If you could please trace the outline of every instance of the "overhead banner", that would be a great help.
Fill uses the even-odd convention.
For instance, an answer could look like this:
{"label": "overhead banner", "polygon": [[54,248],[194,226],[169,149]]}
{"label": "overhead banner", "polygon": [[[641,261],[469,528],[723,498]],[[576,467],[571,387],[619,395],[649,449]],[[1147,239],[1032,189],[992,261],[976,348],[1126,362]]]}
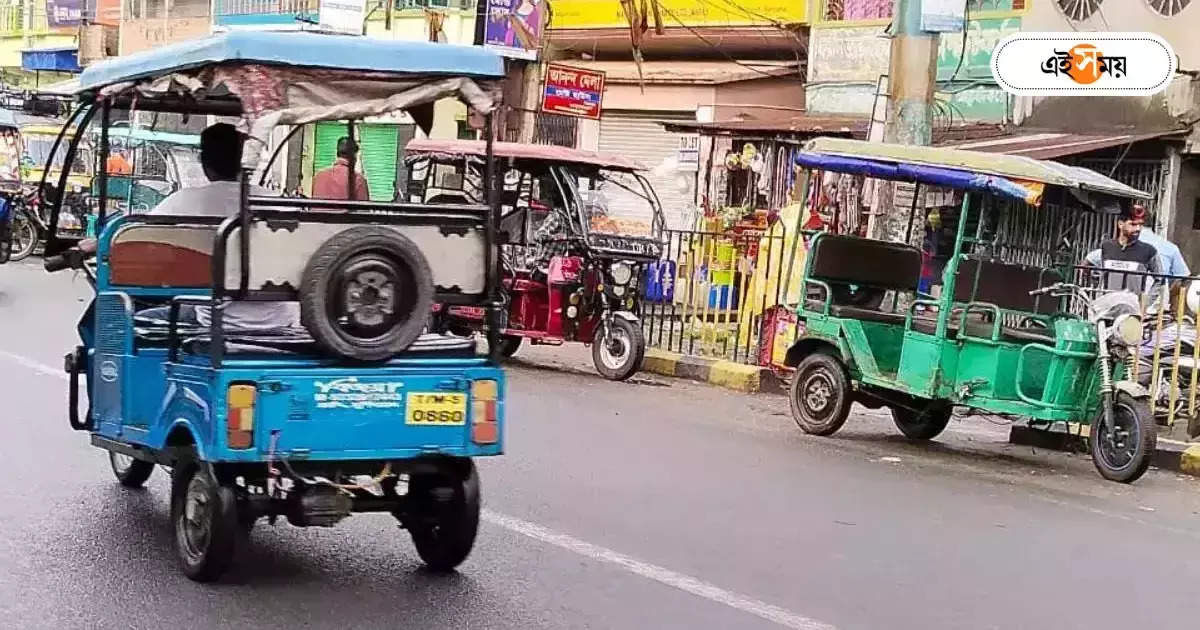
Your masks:
{"label": "overhead banner", "polygon": [[46,0],[47,21],[49,26],[53,28],[68,27],[73,27],[78,26],[81,22],[83,5],[81,0]]}
{"label": "overhead banner", "polygon": [[548,64],[541,109],[544,112],[599,120],[602,110],[602,100],[605,87],[605,73],[556,64]]}
{"label": "overhead banner", "polygon": [[928,32],[963,32],[965,25],[965,14],[966,4],[961,0],[923,0],[921,11],[921,30]]}
{"label": "overhead banner", "polygon": [[545,0],[487,0],[487,19],[485,27],[484,42],[485,47],[493,49],[503,55],[519,59],[536,60],[541,44],[547,9]]}
{"label": "overhead banner", "polygon": [[352,35],[362,35],[366,16],[366,0],[320,0],[318,21],[321,28],[332,31]]}

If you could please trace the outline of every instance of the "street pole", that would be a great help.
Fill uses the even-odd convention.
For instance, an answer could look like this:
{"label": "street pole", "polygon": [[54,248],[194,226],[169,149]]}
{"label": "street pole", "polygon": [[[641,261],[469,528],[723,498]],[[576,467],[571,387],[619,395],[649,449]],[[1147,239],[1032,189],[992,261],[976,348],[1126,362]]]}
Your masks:
{"label": "street pole", "polygon": [[[889,73],[889,93],[887,118],[884,135],[885,142],[915,145],[930,145],[932,140],[933,106],[936,78],[939,35],[921,30],[922,0],[894,0]],[[881,206],[886,214],[881,221],[877,221],[875,238],[896,242],[904,242],[910,218],[908,204],[894,204],[894,194],[889,194]],[[923,237],[922,231],[915,231],[914,239]]]}

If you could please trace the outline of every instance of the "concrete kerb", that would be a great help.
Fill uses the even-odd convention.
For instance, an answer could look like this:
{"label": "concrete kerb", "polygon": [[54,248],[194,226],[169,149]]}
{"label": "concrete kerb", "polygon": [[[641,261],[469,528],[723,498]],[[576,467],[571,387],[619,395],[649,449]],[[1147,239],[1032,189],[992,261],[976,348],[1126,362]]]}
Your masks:
{"label": "concrete kerb", "polygon": [[[786,394],[787,383],[769,369],[721,360],[703,358],[648,348],[642,370],[658,375],[701,382],[744,393]],[[1069,452],[1088,452],[1088,426],[1073,426],[1069,432],[1060,428],[1052,430],[1041,430],[1022,425],[1015,425],[1011,428],[1009,441],[1013,444]],[[1200,445],[1160,437],[1152,464],[1160,469],[1200,477]]]}
{"label": "concrete kerb", "polygon": [[710,359],[675,353],[648,347],[642,370],[653,374],[702,382],[744,393],[783,393],[787,386],[769,369],[737,363],[725,360]]}
{"label": "concrete kerb", "polygon": [[[1067,430],[1056,428],[1048,430],[1037,429],[1022,425],[1015,425],[1011,428],[1009,442],[1013,444],[1066,452],[1089,452],[1088,438],[1090,434],[1088,426],[1074,426]],[[1200,445],[1160,437],[1151,464],[1160,469],[1200,477]]]}

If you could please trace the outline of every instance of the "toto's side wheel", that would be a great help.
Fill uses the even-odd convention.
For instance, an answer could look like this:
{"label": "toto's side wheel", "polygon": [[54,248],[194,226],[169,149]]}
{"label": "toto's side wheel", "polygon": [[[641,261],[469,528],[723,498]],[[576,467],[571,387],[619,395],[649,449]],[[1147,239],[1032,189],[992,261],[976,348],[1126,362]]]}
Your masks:
{"label": "toto's side wheel", "polygon": [[904,407],[892,407],[891,412],[895,424],[905,437],[911,440],[927,441],[932,439],[941,433],[947,426],[952,414],[952,409],[949,405],[929,404],[919,411]]}
{"label": "toto's side wheel", "polygon": [[300,301],[302,322],[323,349],[338,356],[359,361],[384,361],[403,351],[422,334],[432,308],[434,293],[432,274],[428,261],[414,242],[394,230],[374,226],[347,229],[330,238],[318,248],[310,260],[301,278]]}
{"label": "toto's side wheel", "polygon": [[1114,399],[1113,412],[1113,426],[1107,426],[1102,409],[1097,415],[1090,432],[1091,448],[1094,464],[1100,474],[1106,479],[1123,483],[1130,483],[1138,479],[1147,471],[1156,448],[1157,436],[1157,427],[1146,403],[1119,391]]}
{"label": "toto's side wheel", "polygon": [[236,497],[232,488],[219,485],[204,468],[193,461],[179,463],[172,476],[171,514],[176,554],[185,575],[194,581],[207,582],[217,580],[230,566],[236,549],[236,540],[242,529],[238,518]]}
{"label": "toto's side wheel", "polygon": [[480,514],[481,496],[479,479],[472,461],[464,478],[453,480],[449,486],[419,487],[419,492],[427,493],[421,500],[423,509],[407,525],[419,556],[431,570],[438,572],[448,572],[460,565],[470,554],[477,534]]}
{"label": "toto's side wheel", "polygon": [[518,352],[523,340],[520,336],[506,335],[500,335],[498,342],[498,353],[500,357],[505,359],[510,358]]}
{"label": "toto's side wheel", "polygon": [[645,354],[645,337],[639,325],[622,317],[613,317],[605,335],[603,325],[597,329],[597,334],[592,344],[592,354],[594,365],[598,371],[604,378],[615,381],[627,380],[640,370]]}
{"label": "toto's side wheel", "polygon": [[141,488],[153,473],[155,467],[154,463],[136,459],[127,455],[109,451],[110,464],[114,474],[121,485],[130,488]]}
{"label": "toto's side wheel", "polygon": [[794,421],[805,433],[821,436],[831,436],[842,427],[848,417],[851,401],[849,378],[844,365],[836,358],[827,354],[817,353],[805,357],[797,367],[789,389],[789,400]]}

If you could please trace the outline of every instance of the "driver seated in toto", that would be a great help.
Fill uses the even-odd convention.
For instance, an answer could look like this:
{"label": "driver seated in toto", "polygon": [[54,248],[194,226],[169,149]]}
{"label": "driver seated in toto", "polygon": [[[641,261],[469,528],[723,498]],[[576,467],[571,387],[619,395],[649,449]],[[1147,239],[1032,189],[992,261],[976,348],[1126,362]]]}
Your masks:
{"label": "driver seated in toto", "polygon": [[[181,189],[170,196],[148,213],[154,215],[197,216],[234,216],[240,211],[240,173],[244,137],[234,126],[227,123],[217,123],[205,129],[200,136],[200,161],[209,183],[205,185]],[[260,331],[298,326],[300,322],[299,304],[295,302],[235,302],[226,307],[223,314],[223,328],[229,330]],[[208,326],[211,322],[209,308],[184,305],[180,307],[179,322],[185,324]],[[157,307],[138,312],[137,318],[168,321],[170,307]],[[272,191],[251,185],[251,194],[257,196],[273,195]],[[92,254],[95,250],[95,240],[81,243],[80,248]]]}

